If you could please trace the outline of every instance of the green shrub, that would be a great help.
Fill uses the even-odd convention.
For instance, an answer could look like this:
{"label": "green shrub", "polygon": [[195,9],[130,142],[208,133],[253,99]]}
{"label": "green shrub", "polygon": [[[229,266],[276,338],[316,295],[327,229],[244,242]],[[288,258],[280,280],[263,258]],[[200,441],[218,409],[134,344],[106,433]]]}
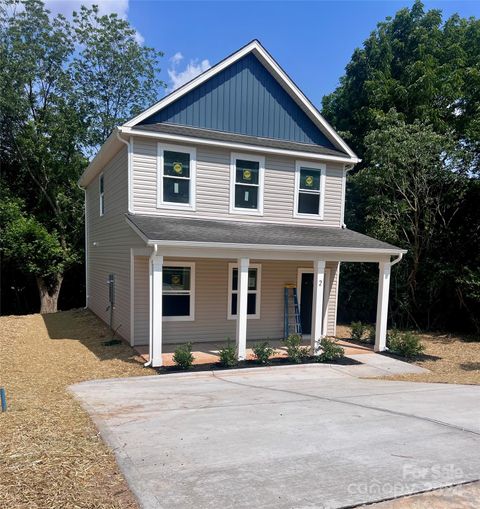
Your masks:
{"label": "green shrub", "polygon": [[365,338],[364,337],[364,342],[368,344],[374,344],[375,342],[376,333],[376,329],[374,325],[371,325],[367,326],[367,334]]}
{"label": "green shrub", "polygon": [[219,362],[222,366],[227,368],[234,367],[238,365],[238,360],[235,346],[230,344],[230,342],[228,339],[227,345],[219,350]]}
{"label": "green shrub", "polygon": [[338,360],[344,357],[344,349],[335,342],[337,341],[327,338],[323,338],[320,343],[321,352],[316,357],[317,362],[330,362]]}
{"label": "green shrub", "polygon": [[275,349],[271,347],[267,341],[253,346],[252,350],[256,361],[261,364],[268,364],[269,358],[274,354]]}
{"label": "green shrub", "polygon": [[310,356],[310,351],[309,347],[301,347],[302,337],[297,334],[290,334],[284,341],[287,351],[287,355],[290,360],[296,363],[300,363]]}
{"label": "green shrub", "polygon": [[424,350],[424,345],[422,344],[419,336],[411,332],[403,332],[396,330],[392,330],[388,332],[387,339],[387,347],[391,352],[408,359],[414,358],[420,355]]}
{"label": "green shrub", "polygon": [[363,342],[365,340],[364,336],[367,331],[367,326],[361,322],[359,321],[357,322],[352,322],[350,326],[351,330],[351,339],[356,341]]}
{"label": "green shrub", "polygon": [[180,346],[175,350],[173,358],[174,361],[177,366],[183,369],[188,369],[192,366],[194,359],[192,352],[192,344],[189,342],[184,345]]}

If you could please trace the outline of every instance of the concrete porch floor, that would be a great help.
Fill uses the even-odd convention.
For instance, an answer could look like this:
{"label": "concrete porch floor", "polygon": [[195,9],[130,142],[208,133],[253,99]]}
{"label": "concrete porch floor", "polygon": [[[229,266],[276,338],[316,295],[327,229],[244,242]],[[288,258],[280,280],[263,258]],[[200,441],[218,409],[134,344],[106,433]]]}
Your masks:
{"label": "concrete porch floor", "polygon": [[[223,344],[206,342],[204,343],[193,343],[192,352],[194,356],[194,365],[217,363],[219,359],[219,349],[227,344]],[[337,344],[343,347],[347,356],[373,353],[373,346],[367,345],[360,345],[348,342],[342,339],[338,339]],[[173,355],[175,351],[181,344],[165,344],[162,356],[164,366],[174,366]],[[268,343],[276,349],[273,358],[287,357],[286,350],[281,340],[269,340]],[[149,361],[148,345],[141,345],[133,347],[145,361]],[[247,341],[247,359],[253,359],[253,353],[252,348],[254,345],[263,342],[260,340]],[[310,346],[310,341],[306,338],[303,342],[303,346]],[[231,344],[236,345],[233,341]]]}

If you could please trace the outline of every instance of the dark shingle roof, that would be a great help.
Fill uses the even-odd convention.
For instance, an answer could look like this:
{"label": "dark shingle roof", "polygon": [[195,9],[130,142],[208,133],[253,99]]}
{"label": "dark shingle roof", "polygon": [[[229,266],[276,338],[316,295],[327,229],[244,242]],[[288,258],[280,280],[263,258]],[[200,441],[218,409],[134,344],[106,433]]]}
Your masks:
{"label": "dark shingle roof", "polygon": [[164,123],[156,123],[158,124],[137,125],[132,128],[133,131],[148,131],[185,136],[191,136],[199,138],[208,139],[219,141],[245,144],[286,150],[307,152],[311,153],[344,157],[349,157],[347,154],[341,151],[328,148],[318,145],[302,143],[243,135],[212,130],[204,129]]}
{"label": "dark shingle roof", "polygon": [[337,227],[323,227],[277,224],[258,222],[225,221],[183,218],[179,217],[127,215],[128,220],[150,241],[179,241],[195,243],[202,242],[241,245],[267,245],[301,247],[338,248],[346,248],[372,250],[387,250],[401,253],[402,249],[351,230]]}

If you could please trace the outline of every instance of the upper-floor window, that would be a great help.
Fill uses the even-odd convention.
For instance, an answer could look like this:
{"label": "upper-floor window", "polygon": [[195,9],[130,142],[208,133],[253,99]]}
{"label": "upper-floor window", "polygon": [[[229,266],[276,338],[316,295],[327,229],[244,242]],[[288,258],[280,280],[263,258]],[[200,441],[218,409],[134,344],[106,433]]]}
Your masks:
{"label": "upper-floor window", "polygon": [[195,209],[195,181],[196,159],[196,152],[194,148],[158,144],[158,207],[166,208]]}
{"label": "upper-floor window", "polygon": [[[247,308],[247,314],[248,318],[260,318],[260,296],[261,274],[261,264],[250,264],[248,271],[248,285]],[[228,300],[228,319],[233,319],[237,317],[238,307],[238,265],[233,263],[229,264],[229,280],[228,285],[229,289]]]}
{"label": "upper-floor window", "polygon": [[323,219],[324,209],[325,177],[326,169],[326,165],[321,163],[315,163],[296,161],[295,188],[294,216],[316,216],[320,219]]}
{"label": "upper-floor window", "polygon": [[264,176],[264,157],[258,156],[234,153],[231,157],[231,178],[230,201],[230,212],[233,213],[259,215],[263,215],[263,198]]}
{"label": "upper-floor window", "polygon": [[103,216],[105,212],[105,191],[104,176],[102,172],[99,177],[99,206],[100,216]]}

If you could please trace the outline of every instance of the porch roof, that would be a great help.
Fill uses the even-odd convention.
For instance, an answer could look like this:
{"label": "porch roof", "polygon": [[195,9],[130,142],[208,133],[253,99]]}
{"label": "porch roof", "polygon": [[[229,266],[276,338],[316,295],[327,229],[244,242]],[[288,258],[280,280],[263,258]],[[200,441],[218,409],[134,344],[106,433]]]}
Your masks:
{"label": "porch roof", "polygon": [[272,248],[289,248],[293,251],[303,249],[329,251],[359,251],[394,255],[407,252],[400,248],[373,238],[345,228],[335,227],[292,225],[260,222],[250,222],[197,219],[167,216],[148,216],[127,214],[127,221],[149,245],[157,244],[172,245],[204,246],[209,245],[221,247],[246,247],[251,246],[259,249]]}

